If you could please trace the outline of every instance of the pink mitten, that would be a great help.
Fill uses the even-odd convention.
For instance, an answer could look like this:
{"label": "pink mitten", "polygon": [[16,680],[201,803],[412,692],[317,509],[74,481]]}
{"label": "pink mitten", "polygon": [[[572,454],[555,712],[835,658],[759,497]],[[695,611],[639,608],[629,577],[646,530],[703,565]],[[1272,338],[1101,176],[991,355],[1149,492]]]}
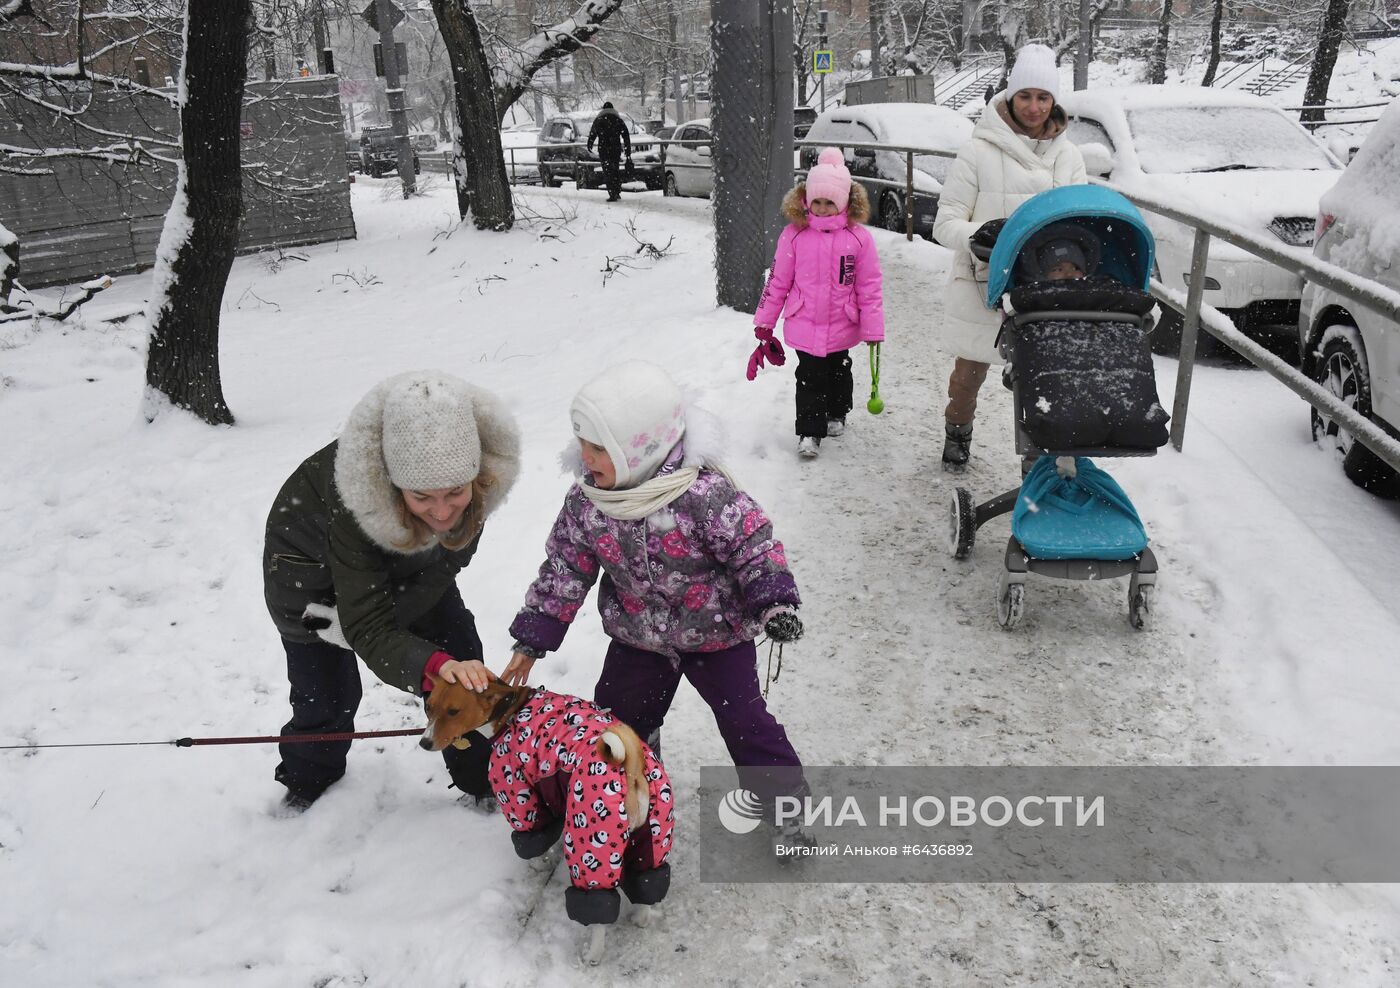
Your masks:
{"label": "pink mitten", "polygon": [[746,373],[747,380],[751,381],[755,379],[759,368],[764,365],[765,351],[764,344],[759,344],[749,358]]}
{"label": "pink mitten", "polygon": [[773,366],[784,366],[786,359],[785,352],[780,341],[776,339],[771,328],[765,327],[755,327],[755,337],[761,341],[760,346],[764,351],[764,355]]}

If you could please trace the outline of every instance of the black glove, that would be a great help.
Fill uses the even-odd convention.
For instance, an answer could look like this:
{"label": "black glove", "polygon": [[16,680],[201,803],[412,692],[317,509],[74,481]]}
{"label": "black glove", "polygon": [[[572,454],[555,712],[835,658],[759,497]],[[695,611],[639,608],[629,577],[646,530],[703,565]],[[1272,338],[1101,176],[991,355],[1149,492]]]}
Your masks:
{"label": "black glove", "polygon": [[974,256],[985,259],[989,256],[1006,221],[1005,219],[994,219],[983,223],[969,238],[970,249]]}
{"label": "black glove", "polygon": [[803,634],[803,625],[795,610],[788,608],[784,608],[770,615],[764,625],[765,631],[770,639],[779,643],[790,643],[799,640]]}

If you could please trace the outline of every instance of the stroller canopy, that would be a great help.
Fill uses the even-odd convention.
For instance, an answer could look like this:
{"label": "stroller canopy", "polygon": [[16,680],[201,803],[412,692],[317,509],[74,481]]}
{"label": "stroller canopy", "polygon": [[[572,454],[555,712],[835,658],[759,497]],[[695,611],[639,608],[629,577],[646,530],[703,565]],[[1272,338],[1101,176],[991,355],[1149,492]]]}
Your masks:
{"label": "stroller canopy", "polygon": [[1071,185],[1047,190],[1026,201],[1013,212],[1000,232],[991,256],[987,298],[988,308],[997,308],[1002,294],[1018,285],[1021,275],[1017,262],[1023,249],[1047,226],[1068,221],[1084,228],[1098,237],[1100,250],[1096,270],[1089,273],[1110,277],[1132,287],[1147,290],[1153,266],[1154,240],[1139,210],[1120,193],[1098,185]]}

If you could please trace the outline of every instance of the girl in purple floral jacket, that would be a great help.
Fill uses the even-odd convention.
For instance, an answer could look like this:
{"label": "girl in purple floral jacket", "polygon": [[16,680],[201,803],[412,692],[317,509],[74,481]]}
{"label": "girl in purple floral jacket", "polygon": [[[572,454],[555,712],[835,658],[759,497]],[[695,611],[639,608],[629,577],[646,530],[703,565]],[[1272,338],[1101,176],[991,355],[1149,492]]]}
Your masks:
{"label": "girl in purple floral jacket", "polygon": [[524,684],[536,659],[557,648],[593,584],[601,577],[599,608],[610,643],[594,698],[656,747],[657,735],[683,676],[708,703],[744,785],[765,800],[802,790],[801,764],[784,731],[765,705],[758,681],[755,639],[763,630],[776,642],[796,641],[803,631],[795,610],[801,601],[783,551],[762,508],[714,464],[706,417],[686,408],[679,389],[663,369],[635,360],[609,369],[581,388],[571,407],[573,430],[578,439],[584,476],[571,488],[546,543],[546,559],[510,629],[516,650],[502,677],[510,684]]}

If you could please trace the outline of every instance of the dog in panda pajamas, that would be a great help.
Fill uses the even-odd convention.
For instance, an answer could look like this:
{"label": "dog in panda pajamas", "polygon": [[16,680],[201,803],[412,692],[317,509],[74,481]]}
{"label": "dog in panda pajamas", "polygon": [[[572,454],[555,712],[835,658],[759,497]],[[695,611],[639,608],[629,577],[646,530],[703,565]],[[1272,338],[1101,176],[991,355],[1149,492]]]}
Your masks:
{"label": "dog in panda pajamas", "polygon": [[670,885],[667,857],[672,846],[674,815],[672,790],[663,765],[629,727],[589,701],[540,689],[510,686],[494,679],[482,694],[454,685],[437,680],[428,700],[429,725],[421,744],[435,751],[450,743],[464,744],[475,731],[490,737],[489,780],[501,810],[512,827],[515,849],[522,858],[536,858],[561,839],[571,881],[565,901],[570,918],[585,925],[615,923],[620,907],[619,889],[636,905],[653,905],[661,901]]}

